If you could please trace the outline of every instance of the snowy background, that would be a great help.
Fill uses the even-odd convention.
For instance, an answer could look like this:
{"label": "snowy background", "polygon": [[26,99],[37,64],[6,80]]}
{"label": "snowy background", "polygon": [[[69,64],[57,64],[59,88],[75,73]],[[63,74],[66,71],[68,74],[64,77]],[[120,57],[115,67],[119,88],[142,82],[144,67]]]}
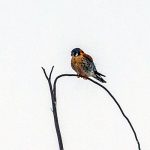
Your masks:
{"label": "snowy background", "polygon": [[[58,150],[58,145],[52,116],[49,90],[47,82],[41,69],[41,65],[49,72],[52,66],[55,65],[53,79],[58,75],[62,73],[74,73],[70,66],[70,52],[74,47],[79,47],[92,56],[99,71],[107,76],[105,85],[113,94],[121,105],[126,114],[130,119],[138,135],[143,150],[150,150],[150,55],[150,0],[53,0],[4,0],[0,2],[0,107],[0,150]],[[133,134],[128,124],[121,114],[117,107],[105,91],[88,81],[72,77],[65,77],[59,80],[57,92],[58,96],[58,102],[57,107],[65,150],[137,150],[137,144]]]}

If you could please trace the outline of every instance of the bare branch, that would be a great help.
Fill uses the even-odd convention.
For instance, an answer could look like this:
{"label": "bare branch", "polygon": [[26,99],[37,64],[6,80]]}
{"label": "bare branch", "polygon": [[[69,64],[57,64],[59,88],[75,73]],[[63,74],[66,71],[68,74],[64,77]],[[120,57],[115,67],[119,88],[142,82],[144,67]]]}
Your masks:
{"label": "bare branch", "polygon": [[[140,143],[137,136],[136,132],[132,124],[129,119],[125,114],[122,108],[115,98],[108,89],[99,83],[94,80],[93,80],[89,78],[87,78],[88,80],[99,86],[105,90],[110,96],[118,107],[121,113],[128,123],[131,128],[133,133],[135,137],[136,143],[137,141],[138,149],[141,150]],[[75,74],[62,74],[58,76],[57,76],[54,82],[53,86],[54,98],[56,102],[56,84],[59,78],[63,77],[67,76],[65,77],[70,76],[79,76]]]}
{"label": "bare branch", "polygon": [[53,70],[54,66],[53,66],[49,75],[49,79],[44,68],[42,66],[43,71],[48,82],[51,96],[52,108],[51,109],[53,113],[54,122],[57,135],[57,137],[59,145],[60,150],[64,150],[63,145],[61,134],[59,124],[57,112],[56,103],[54,97],[53,89],[52,88],[51,77]]}
{"label": "bare branch", "polygon": [[[57,113],[56,103],[57,99],[56,94],[56,85],[59,78],[64,77],[66,77],[79,76],[75,74],[62,74],[56,77],[53,84],[53,86],[52,88],[51,77],[53,70],[54,66],[53,66],[49,75],[49,79],[44,68],[42,67],[44,73],[46,78],[48,81],[49,86],[51,95],[52,104],[53,110],[53,114],[54,118],[55,126],[56,131],[59,144],[59,146],[60,150],[64,150],[62,140],[61,134],[59,126],[58,118]],[[138,139],[137,135],[133,126],[129,119],[125,114],[122,108],[115,98],[108,89],[99,83],[94,80],[93,80],[89,78],[86,78],[90,81],[104,89],[110,96],[118,107],[121,113],[128,123],[131,128],[136,140],[138,146],[138,150],[141,150],[140,143]]]}
{"label": "bare branch", "polygon": [[54,81],[53,87],[54,99],[56,101],[57,101],[56,94],[56,84],[58,79],[62,77],[69,76],[79,76],[75,74],[62,74],[58,76],[57,76]]}
{"label": "bare branch", "polygon": [[99,83],[89,78],[88,79],[88,80],[100,86],[101,87],[109,94],[116,104],[121,112],[123,116],[126,120],[131,128],[135,137],[138,147],[139,150],[141,150],[139,141],[135,130],[132,124],[129,119],[125,114],[122,108],[115,98],[108,89]]}

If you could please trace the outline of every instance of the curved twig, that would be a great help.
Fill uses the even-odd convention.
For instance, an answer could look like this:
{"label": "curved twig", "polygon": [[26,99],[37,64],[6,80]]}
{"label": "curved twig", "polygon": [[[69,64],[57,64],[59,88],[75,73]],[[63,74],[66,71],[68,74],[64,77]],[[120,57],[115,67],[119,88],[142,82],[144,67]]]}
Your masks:
{"label": "curved twig", "polygon": [[[118,107],[121,113],[128,123],[131,128],[138,146],[138,150],[141,150],[140,143],[137,136],[136,132],[132,124],[129,119],[125,114],[123,110],[120,105],[115,98],[108,89],[99,83],[89,78],[87,78],[88,80],[94,83],[104,89],[110,96],[114,101],[115,103]],[[75,74],[62,74],[58,76],[57,76],[54,82],[53,87],[54,98],[56,102],[56,84],[59,78],[63,77],[67,76],[65,77],[70,76],[78,76]]]}
{"label": "curved twig", "polygon": [[58,76],[57,76],[54,81],[53,88],[54,97],[55,101],[57,101],[56,94],[56,84],[58,79],[65,76],[79,76],[75,74],[62,74]]}

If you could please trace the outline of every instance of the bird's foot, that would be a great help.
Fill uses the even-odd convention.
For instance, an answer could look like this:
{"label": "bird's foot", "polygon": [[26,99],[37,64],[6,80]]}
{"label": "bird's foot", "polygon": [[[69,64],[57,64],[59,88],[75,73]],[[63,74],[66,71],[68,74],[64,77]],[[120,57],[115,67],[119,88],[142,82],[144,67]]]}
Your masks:
{"label": "bird's foot", "polygon": [[77,76],[79,79],[81,77],[78,73]]}

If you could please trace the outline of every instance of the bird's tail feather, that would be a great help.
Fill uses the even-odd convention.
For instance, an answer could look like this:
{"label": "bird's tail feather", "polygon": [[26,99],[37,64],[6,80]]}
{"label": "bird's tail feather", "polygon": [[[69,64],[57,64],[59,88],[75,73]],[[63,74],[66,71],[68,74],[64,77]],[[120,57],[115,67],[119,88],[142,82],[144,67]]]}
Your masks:
{"label": "bird's tail feather", "polygon": [[94,75],[93,77],[103,83],[107,83],[106,82],[101,76],[105,77],[106,76],[96,71],[95,73],[95,77]]}
{"label": "bird's tail feather", "polygon": [[94,73],[99,76],[101,76],[106,77],[106,76],[96,71]]}
{"label": "bird's tail feather", "polygon": [[106,82],[102,77],[95,76],[97,77],[93,77],[103,83],[107,83]]}

